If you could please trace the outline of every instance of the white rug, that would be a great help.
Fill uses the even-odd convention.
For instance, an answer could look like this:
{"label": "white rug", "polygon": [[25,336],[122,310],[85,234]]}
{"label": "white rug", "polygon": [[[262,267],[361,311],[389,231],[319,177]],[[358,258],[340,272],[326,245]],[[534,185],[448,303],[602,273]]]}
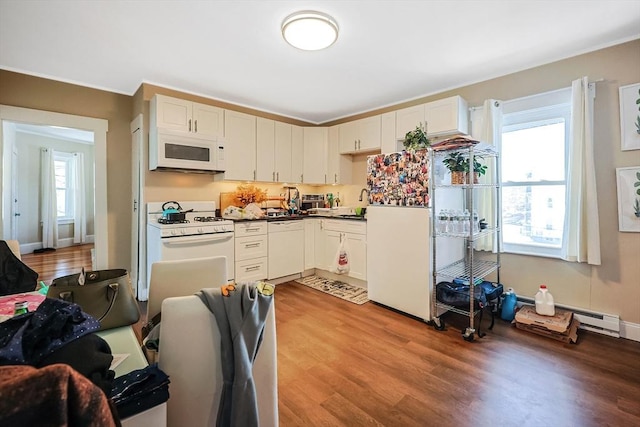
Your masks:
{"label": "white rug", "polygon": [[363,304],[369,301],[366,289],[351,285],[347,283],[336,281],[315,276],[309,276],[296,280],[296,282],[331,295],[359,305]]}

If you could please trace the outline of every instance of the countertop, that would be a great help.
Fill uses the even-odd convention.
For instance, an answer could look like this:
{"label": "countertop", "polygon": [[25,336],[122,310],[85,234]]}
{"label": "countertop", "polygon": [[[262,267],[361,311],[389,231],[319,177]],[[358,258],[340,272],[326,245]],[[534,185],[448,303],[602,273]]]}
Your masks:
{"label": "countertop", "polygon": [[327,215],[287,215],[289,216],[267,217],[256,219],[249,219],[241,218],[243,219],[225,218],[237,222],[260,221],[274,222],[285,221],[298,220],[302,220],[306,218],[318,218],[337,219],[341,220],[362,221],[366,221],[366,216],[348,215],[337,215],[333,216]]}

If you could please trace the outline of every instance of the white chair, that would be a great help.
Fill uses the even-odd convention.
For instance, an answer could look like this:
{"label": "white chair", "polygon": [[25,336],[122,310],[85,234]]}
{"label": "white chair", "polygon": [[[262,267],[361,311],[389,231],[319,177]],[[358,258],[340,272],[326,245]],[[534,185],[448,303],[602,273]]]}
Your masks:
{"label": "white chair", "polygon": [[[164,299],[162,306],[162,326],[160,332],[160,352],[159,367],[170,376],[170,398],[167,403],[167,427],[206,427],[215,425],[222,388],[222,373],[220,347],[221,339],[215,317],[197,295]],[[259,413],[259,426],[264,427],[278,427],[277,358],[275,308],[273,303],[267,316],[262,342],[253,367],[253,373]]]}
{"label": "white chair", "polygon": [[164,299],[172,297],[192,295],[204,288],[218,287],[227,283],[227,276],[226,257],[218,256],[183,260],[161,261],[153,263],[151,268],[147,309],[147,320],[149,321],[161,311],[161,306]]}

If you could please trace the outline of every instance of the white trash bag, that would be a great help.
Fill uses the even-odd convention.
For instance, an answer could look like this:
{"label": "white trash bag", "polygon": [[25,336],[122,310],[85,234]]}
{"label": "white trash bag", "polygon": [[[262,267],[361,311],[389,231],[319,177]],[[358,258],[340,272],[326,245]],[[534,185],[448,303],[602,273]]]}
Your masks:
{"label": "white trash bag", "polygon": [[345,274],[349,272],[350,268],[346,241],[346,237],[341,236],[341,241],[331,267],[331,272],[338,274]]}

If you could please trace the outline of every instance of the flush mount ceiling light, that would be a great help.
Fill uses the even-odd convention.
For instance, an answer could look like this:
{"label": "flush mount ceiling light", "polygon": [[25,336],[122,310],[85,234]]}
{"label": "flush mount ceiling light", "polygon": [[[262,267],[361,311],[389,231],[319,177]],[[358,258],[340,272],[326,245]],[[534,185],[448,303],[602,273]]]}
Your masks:
{"label": "flush mount ceiling light", "polygon": [[304,50],[320,50],[329,47],[336,41],[338,34],[338,26],[335,20],[330,16],[320,12],[312,11],[301,11],[290,15],[282,22],[282,33],[285,40],[294,47]]}

